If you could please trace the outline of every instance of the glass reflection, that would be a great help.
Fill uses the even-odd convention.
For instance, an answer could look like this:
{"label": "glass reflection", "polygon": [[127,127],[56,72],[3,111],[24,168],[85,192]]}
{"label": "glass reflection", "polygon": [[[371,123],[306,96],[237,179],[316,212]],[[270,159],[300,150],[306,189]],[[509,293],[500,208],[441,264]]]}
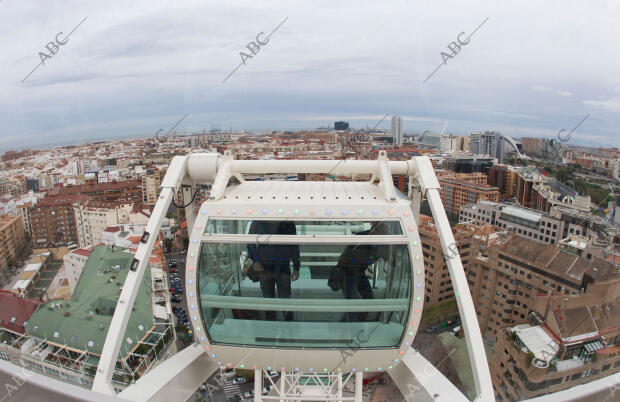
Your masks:
{"label": "glass reflection", "polygon": [[[200,297],[205,327],[213,343],[265,346],[318,347],[350,347],[351,339],[356,339],[360,333],[372,334],[361,347],[397,347],[406,327],[411,293],[411,269],[407,244],[382,245],[369,243],[351,236],[340,244],[294,243],[276,242],[277,235],[296,234],[298,227],[290,222],[266,222],[249,225],[248,231],[257,234],[273,234],[269,241],[241,243],[206,242],[202,244],[199,262],[199,275]],[[369,224],[366,231],[374,230]]]}

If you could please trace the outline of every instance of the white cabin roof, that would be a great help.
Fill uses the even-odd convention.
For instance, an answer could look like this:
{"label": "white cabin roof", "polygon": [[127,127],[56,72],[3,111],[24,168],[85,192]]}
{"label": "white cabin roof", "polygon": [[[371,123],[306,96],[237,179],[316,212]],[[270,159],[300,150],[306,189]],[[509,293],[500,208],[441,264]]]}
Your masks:
{"label": "white cabin roof", "polygon": [[[246,182],[227,187],[223,197],[218,201],[228,203],[236,201],[243,202],[282,202],[317,203],[323,201],[327,203],[350,201],[357,204],[364,203],[394,205],[394,202],[386,202],[382,184],[372,184],[368,182],[337,182],[315,181],[244,181]],[[404,194],[396,189],[398,199],[409,202]]]}

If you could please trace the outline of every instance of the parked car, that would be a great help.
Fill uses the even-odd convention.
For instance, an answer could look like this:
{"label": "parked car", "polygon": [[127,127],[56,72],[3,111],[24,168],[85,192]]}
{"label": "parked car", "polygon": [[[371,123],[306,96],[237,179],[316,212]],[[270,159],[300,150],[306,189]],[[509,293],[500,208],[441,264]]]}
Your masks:
{"label": "parked car", "polygon": [[425,329],[424,332],[431,334],[436,332],[440,329],[439,328],[435,326],[432,326]]}
{"label": "parked car", "polygon": [[247,383],[247,379],[245,377],[241,376],[238,376],[234,378],[232,382],[234,384],[240,384]]}
{"label": "parked car", "polygon": [[254,396],[254,392],[252,391],[247,391],[243,393],[243,397],[247,399],[249,399],[253,397]]}
{"label": "parked car", "polygon": [[183,294],[183,290],[181,287],[180,289],[176,289],[174,290],[174,294],[178,295]]}
{"label": "parked car", "polygon": [[267,375],[272,378],[277,376],[280,374],[276,371],[272,371],[274,370],[270,371],[267,371],[266,374]]}
{"label": "parked car", "polygon": [[460,326],[458,326],[454,327],[454,328],[450,330],[450,333],[455,336],[458,336],[461,328]]}
{"label": "parked car", "polygon": [[171,300],[173,301],[171,302],[179,303],[183,300],[182,299],[180,296],[174,295],[175,296],[172,296]]}
{"label": "parked car", "polygon": [[173,268],[171,269],[169,269],[168,272],[172,274],[177,273],[177,270]]}
{"label": "parked car", "polygon": [[262,395],[264,395],[268,394],[271,388],[271,386],[266,386],[263,388]]}

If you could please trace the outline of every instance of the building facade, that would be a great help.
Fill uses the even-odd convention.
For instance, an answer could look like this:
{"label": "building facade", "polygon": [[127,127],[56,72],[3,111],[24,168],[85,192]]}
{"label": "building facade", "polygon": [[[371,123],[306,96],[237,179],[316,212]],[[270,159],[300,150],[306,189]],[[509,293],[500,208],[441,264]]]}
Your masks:
{"label": "building facade", "polygon": [[22,219],[20,215],[11,216],[3,215],[0,218],[0,276],[5,277],[1,279],[8,277],[8,268],[16,263],[20,255],[24,250],[27,245]]}
{"label": "building facade", "polygon": [[458,216],[460,208],[464,205],[471,203],[475,203],[481,200],[497,202],[499,198],[499,192],[498,188],[490,186],[486,184],[473,183],[469,181],[476,180],[475,176],[470,179],[459,178],[455,178],[448,176],[438,177],[440,185],[440,195],[445,209],[448,213]]}
{"label": "building facade", "polygon": [[[423,253],[426,279],[425,284],[425,303],[428,304],[440,303],[454,298],[454,292],[448,269],[445,260],[446,256],[441,245],[436,228],[431,217],[424,215],[420,215],[420,223],[418,227]],[[473,229],[462,225],[458,225],[452,230],[463,266],[466,271],[472,254],[472,243]]]}
{"label": "building facade", "polygon": [[160,189],[161,183],[166,173],[167,169],[163,167],[156,167],[147,169],[141,180],[142,202],[146,205],[150,206],[154,206],[160,193]]}
{"label": "building facade", "polygon": [[[478,317],[481,332],[486,339],[495,341],[501,328],[525,322],[532,308],[532,301],[539,295],[555,294],[566,297],[600,290],[598,282],[606,282],[608,278],[617,276],[614,264],[596,257],[591,261],[579,257],[548,244],[544,245],[512,234],[508,234],[503,237],[499,235],[492,239],[485,253],[480,253],[472,259],[467,277]],[[604,292],[610,291],[605,287]]]}
{"label": "building facade", "polygon": [[90,199],[73,206],[75,217],[78,246],[85,247],[101,243],[102,239],[102,232],[108,227],[114,225],[129,223],[129,217],[133,208],[133,203],[117,202],[109,202]]}
{"label": "building facade", "polygon": [[393,146],[401,146],[403,143],[403,122],[401,117],[397,115],[393,115],[391,119],[391,135],[393,139]]}

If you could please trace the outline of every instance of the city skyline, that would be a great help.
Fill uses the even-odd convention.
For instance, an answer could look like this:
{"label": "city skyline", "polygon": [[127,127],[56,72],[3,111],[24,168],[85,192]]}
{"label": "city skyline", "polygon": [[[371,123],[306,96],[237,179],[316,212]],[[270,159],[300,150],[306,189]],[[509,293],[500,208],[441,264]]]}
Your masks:
{"label": "city skyline", "polygon": [[[240,130],[311,129],[338,120],[347,120],[354,126],[373,126],[385,113],[401,115],[405,132],[428,130],[439,133],[447,121],[449,132],[459,136],[490,129],[512,137],[555,137],[561,129],[569,130],[587,113],[591,117],[572,135],[571,144],[617,146],[620,98],[619,57],[610,51],[619,32],[613,22],[619,7],[608,1],[597,4],[548,4],[543,8],[533,2],[504,4],[492,7],[481,1],[466,7],[454,2],[430,9],[397,2],[356,6],[355,18],[345,18],[353,7],[352,3],[324,4],[316,9],[274,1],[255,5],[202,5],[191,1],[179,6],[166,2],[136,2],[129,8],[114,2],[109,5],[74,5],[62,1],[51,12],[35,2],[27,5],[3,1],[0,8],[7,21],[0,29],[8,40],[1,68],[3,72],[0,120],[0,150],[91,141],[152,136],[160,128],[166,130],[185,114],[189,117],[178,126],[179,132],[199,132],[213,124]],[[222,80],[241,62],[240,55],[261,32],[266,35],[286,18],[274,35],[223,84]],[[47,43],[69,32],[84,21],[54,55],[21,82],[38,63]],[[461,49],[442,65],[442,55],[461,32],[469,34],[483,21],[487,21]],[[26,11],[31,21],[25,25],[17,17]],[[570,24],[548,24],[551,18],[574,22]],[[442,67],[425,83],[424,79],[438,65]],[[378,128],[389,129],[389,122],[385,121]],[[330,30],[318,29],[318,22]],[[401,62],[388,64],[393,58]]]}

